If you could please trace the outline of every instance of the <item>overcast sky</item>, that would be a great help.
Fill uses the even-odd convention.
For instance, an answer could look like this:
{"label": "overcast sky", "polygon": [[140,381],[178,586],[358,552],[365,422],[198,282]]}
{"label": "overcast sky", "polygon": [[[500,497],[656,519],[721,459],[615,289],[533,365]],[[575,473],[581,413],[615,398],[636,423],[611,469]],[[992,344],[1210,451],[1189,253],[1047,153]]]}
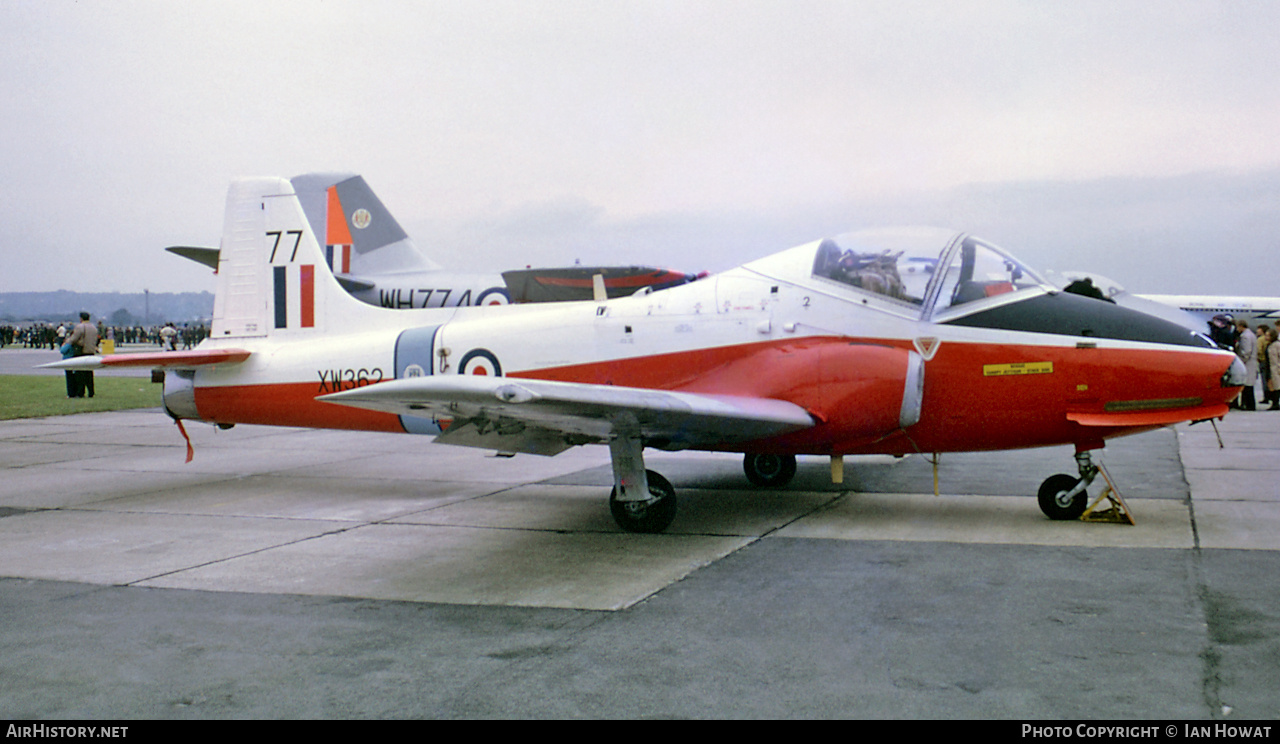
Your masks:
{"label": "overcast sky", "polygon": [[217,245],[227,184],[235,177],[343,170],[361,173],[424,250],[445,266],[500,270],[528,264],[645,263],[692,271],[718,270],[825,235],[868,226],[921,223],[972,230],[1041,268],[1095,270],[1136,291],[1280,295],[1280,4],[1269,0],[867,1],[552,1],[166,2],[1,0],[0,79],[4,218],[0,222],[0,291],[201,291],[214,287],[209,271],[162,251],[173,244]]}

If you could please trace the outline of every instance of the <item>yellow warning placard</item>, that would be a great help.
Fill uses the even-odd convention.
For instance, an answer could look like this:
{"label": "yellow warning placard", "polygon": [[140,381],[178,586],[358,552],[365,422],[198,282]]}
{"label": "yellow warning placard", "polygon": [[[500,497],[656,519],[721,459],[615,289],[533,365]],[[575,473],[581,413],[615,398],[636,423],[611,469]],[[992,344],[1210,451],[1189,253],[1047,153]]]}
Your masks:
{"label": "yellow warning placard", "polygon": [[1006,376],[1040,374],[1049,374],[1053,372],[1053,362],[1030,362],[983,365],[983,376]]}

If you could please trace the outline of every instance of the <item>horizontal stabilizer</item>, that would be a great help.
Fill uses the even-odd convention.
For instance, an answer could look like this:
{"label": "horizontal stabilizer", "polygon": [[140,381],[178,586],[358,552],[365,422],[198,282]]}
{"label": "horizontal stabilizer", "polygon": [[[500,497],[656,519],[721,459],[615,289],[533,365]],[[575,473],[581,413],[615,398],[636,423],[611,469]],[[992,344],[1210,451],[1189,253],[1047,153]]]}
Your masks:
{"label": "horizontal stabilizer", "polygon": [[38,368],[72,370],[92,370],[133,367],[164,368],[192,368],[223,364],[231,364],[243,362],[251,355],[249,351],[238,349],[222,349],[200,350],[186,351],[135,353],[126,353],[101,356],[97,355],[74,357],[57,362],[40,365]]}
{"label": "horizontal stabilizer", "polygon": [[[618,434],[637,435],[657,446],[669,449],[712,446],[779,436],[815,425],[811,415],[798,405],[779,400],[516,378],[457,375],[444,375],[395,380],[323,396],[318,400],[408,416],[446,418],[453,422],[439,439],[443,442],[513,451],[548,452],[548,435],[573,443],[602,442]],[[449,434],[456,429],[460,433],[452,443]]]}
{"label": "horizontal stabilizer", "polygon": [[351,293],[355,293],[372,290],[377,286],[374,282],[361,279],[349,275],[339,274],[335,274],[335,278],[343,289]]}
{"label": "horizontal stabilizer", "polygon": [[171,246],[164,250],[204,265],[216,271],[218,267],[220,253],[219,248],[188,246]]}

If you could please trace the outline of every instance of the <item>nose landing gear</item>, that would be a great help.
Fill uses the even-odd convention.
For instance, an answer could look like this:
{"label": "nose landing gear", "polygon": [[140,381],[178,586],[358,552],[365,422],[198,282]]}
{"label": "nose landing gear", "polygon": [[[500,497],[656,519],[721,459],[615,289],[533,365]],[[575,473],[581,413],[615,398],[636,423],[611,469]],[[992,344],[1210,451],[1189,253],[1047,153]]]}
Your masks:
{"label": "nose landing gear", "polygon": [[1045,480],[1039,489],[1038,496],[1039,506],[1046,516],[1053,520],[1077,520],[1084,512],[1087,506],[1087,489],[1098,473],[1098,468],[1092,464],[1092,459],[1088,450],[1075,454],[1080,475],[1079,479],[1066,474],[1057,474]]}
{"label": "nose landing gear", "polygon": [[1038,491],[1038,502],[1043,513],[1051,520],[1069,520],[1078,519],[1086,507],[1087,492],[1083,489],[1089,485],[1081,479],[1065,474],[1057,474],[1045,480]]}
{"label": "nose landing gear", "polygon": [[[1075,454],[1080,475],[1078,478],[1065,474],[1057,474],[1045,480],[1038,491],[1038,503],[1043,513],[1052,520],[1076,520],[1136,524],[1103,464],[1094,464],[1088,450]],[[1099,474],[1103,475],[1106,485],[1101,495],[1089,505],[1087,489]],[[1104,499],[1110,504],[1106,509],[1097,509]]]}

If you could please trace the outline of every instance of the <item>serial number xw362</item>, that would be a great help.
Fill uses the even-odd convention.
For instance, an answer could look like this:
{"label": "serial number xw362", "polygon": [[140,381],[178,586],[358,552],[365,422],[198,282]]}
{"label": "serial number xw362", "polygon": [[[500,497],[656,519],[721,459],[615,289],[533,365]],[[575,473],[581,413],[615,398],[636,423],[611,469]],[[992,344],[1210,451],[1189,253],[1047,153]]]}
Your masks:
{"label": "serial number xw362", "polygon": [[365,386],[383,381],[384,377],[383,371],[376,367],[371,369],[350,369],[318,370],[317,373],[320,379],[319,388],[319,393],[333,393]]}

